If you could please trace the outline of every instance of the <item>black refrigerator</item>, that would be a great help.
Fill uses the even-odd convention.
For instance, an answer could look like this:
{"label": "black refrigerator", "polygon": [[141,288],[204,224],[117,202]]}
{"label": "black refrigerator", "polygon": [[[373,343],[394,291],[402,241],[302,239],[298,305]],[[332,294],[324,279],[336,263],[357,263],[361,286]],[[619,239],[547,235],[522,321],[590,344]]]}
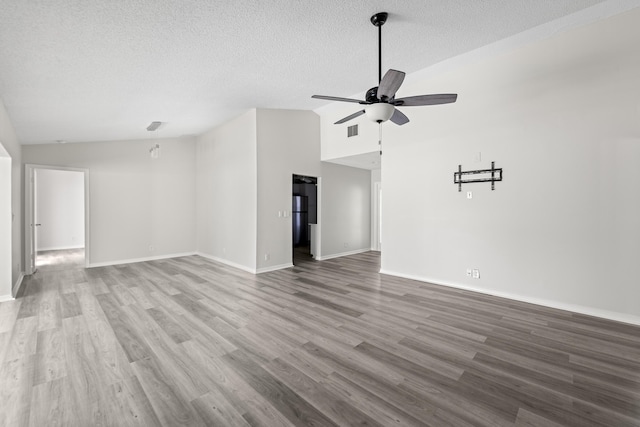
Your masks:
{"label": "black refrigerator", "polygon": [[293,228],[293,242],[294,246],[305,246],[309,244],[308,225],[309,224],[308,217],[308,196],[300,196],[294,195],[293,197],[292,212],[291,212]]}

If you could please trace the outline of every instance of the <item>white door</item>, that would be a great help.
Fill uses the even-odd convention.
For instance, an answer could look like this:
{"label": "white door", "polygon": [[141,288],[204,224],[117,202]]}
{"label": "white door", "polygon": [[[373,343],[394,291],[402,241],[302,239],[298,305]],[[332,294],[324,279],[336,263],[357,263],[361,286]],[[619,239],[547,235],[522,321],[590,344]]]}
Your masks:
{"label": "white door", "polygon": [[36,210],[35,207],[35,168],[30,165],[25,165],[25,238],[26,244],[25,253],[25,260],[26,264],[25,269],[25,274],[30,275],[35,273],[36,269],[35,265],[36,257],[36,229],[37,225],[35,215]]}

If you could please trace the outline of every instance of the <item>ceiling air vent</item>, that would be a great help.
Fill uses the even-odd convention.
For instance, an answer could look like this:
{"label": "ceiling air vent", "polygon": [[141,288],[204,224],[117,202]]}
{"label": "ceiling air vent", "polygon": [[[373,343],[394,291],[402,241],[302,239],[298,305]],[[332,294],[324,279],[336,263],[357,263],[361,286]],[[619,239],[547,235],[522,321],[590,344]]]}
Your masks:
{"label": "ceiling air vent", "polygon": [[158,121],[153,121],[155,122],[151,122],[151,124],[146,128],[148,132],[149,131],[154,131],[158,129],[162,124],[162,122]]}
{"label": "ceiling air vent", "polygon": [[357,125],[348,126],[347,131],[348,137],[353,137],[358,135],[358,125],[356,124]]}

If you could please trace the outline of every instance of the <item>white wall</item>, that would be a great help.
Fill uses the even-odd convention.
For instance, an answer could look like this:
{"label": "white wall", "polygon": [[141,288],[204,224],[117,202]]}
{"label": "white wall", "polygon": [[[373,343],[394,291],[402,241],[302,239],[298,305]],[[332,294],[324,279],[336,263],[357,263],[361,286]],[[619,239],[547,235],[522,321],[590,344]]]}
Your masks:
{"label": "white wall", "polygon": [[40,225],[37,230],[36,248],[38,251],[84,248],[84,231],[85,227],[84,216],[84,172],[47,169],[35,169],[36,191],[35,199],[36,209],[36,220]]}
{"label": "white wall", "polygon": [[315,113],[306,111],[257,109],[249,112],[213,130],[198,138],[197,170],[198,202],[198,253],[251,272],[262,272],[292,266],[292,227],[291,216],[292,176],[296,174],[320,178],[321,205],[319,215],[322,237],[322,259],[370,249],[370,171],[320,162],[319,118]]}
{"label": "white wall", "polygon": [[[92,266],[166,257],[178,254],[193,253],[195,249],[195,142],[192,138],[173,139],[101,142],[96,143],[29,145],[23,147],[23,163],[83,168],[89,169],[90,183],[90,262]],[[157,159],[151,159],[149,150],[157,141],[161,146],[161,156]]]}
{"label": "white wall", "polygon": [[11,158],[0,141],[0,301],[11,299],[12,283],[12,275],[11,271],[12,257],[11,225],[11,175],[12,169],[11,162]]}
{"label": "white wall", "polygon": [[[640,56],[636,53],[640,34],[640,9],[635,10],[426,80],[406,85],[398,95],[458,91],[458,103],[447,106],[406,109],[412,123],[402,127],[387,126],[381,175],[384,182],[382,271],[441,284],[446,284],[640,324],[640,289],[636,267],[640,254],[640,121]],[[491,160],[504,169],[504,179],[492,192],[488,183],[464,185],[462,194],[451,181],[459,163],[465,170],[489,167]],[[474,280],[466,277],[466,268],[479,268],[482,278]],[[465,193],[473,190],[473,199],[467,201]],[[481,152],[481,162],[473,161],[477,152]]]}
{"label": "white wall", "polygon": [[371,214],[371,172],[368,170],[349,167],[326,162],[323,162],[321,187],[322,191],[321,206],[321,255],[318,259],[326,259],[338,256],[370,250]]}
{"label": "white wall", "polygon": [[256,271],[257,197],[256,109],[250,111],[202,135],[197,138],[197,160],[196,164],[197,176],[197,249],[199,253],[249,271]]}
{"label": "white wall", "polygon": [[[3,242],[9,240],[11,245],[10,256],[6,257],[6,247],[0,255],[4,253],[3,262],[0,266],[0,288],[0,300],[11,298],[12,288],[16,288],[22,280],[22,203],[21,192],[23,179],[21,166],[22,158],[22,148],[19,142],[2,101],[0,99],[0,143],[4,149],[2,157],[4,162],[2,179],[4,184],[2,192],[4,204],[7,196],[7,160],[10,156],[10,221],[7,225],[6,213],[0,220],[0,229],[5,230],[2,234],[6,233],[7,227],[10,227],[9,237],[3,235]],[[5,282],[10,275],[9,283]]]}
{"label": "white wall", "polygon": [[[257,151],[258,155],[257,180],[258,185],[257,248],[257,267],[259,272],[292,265],[292,216],[278,217],[278,211],[292,212],[292,178],[293,174],[318,177],[321,171],[320,152],[319,117],[311,111],[259,109],[257,113]],[[269,259],[264,259],[267,253]]]}
{"label": "white wall", "polygon": [[[347,116],[363,108],[361,106],[351,103],[344,103],[336,102],[315,110],[320,114],[321,132],[321,158],[323,161],[355,155],[380,151],[379,143],[380,137],[380,132],[379,125],[367,119],[364,115],[350,121],[342,125],[333,124],[339,119]],[[358,124],[358,136],[347,137],[347,127]],[[383,140],[387,125],[383,125]],[[358,95],[354,95],[358,98],[364,94]]]}

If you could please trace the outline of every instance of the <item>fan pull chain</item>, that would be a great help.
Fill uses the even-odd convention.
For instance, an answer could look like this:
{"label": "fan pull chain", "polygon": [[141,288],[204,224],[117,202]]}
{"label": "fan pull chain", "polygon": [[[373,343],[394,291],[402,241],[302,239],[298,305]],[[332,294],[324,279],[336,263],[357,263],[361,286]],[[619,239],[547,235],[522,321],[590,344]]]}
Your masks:
{"label": "fan pull chain", "polygon": [[379,125],[379,145],[380,155],[382,155],[382,122],[380,122]]}

